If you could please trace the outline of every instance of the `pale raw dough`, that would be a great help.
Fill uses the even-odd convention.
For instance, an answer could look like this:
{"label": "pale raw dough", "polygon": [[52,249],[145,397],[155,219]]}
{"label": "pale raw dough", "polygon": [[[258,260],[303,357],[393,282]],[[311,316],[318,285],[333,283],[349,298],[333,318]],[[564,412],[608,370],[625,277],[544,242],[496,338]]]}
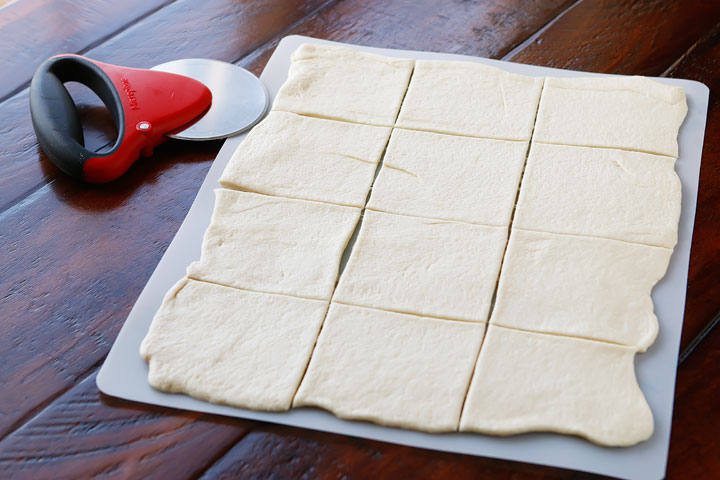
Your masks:
{"label": "pale raw dough", "polygon": [[357,241],[339,281],[333,300],[342,303],[435,317],[482,322],[487,320],[489,308],[498,277],[501,261],[507,238],[507,228],[485,226],[388,214],[366,210]]}
{"label": "pale raw dough", "polygon": [[672,248],[676,245],[681,202],[681,184],[675,172],[673,158],[643,153],[618,150],[539,144],[533,143],[525,170],[512,228],[549,232],[595,236]]}
{"label": "pale raw dough", "polygon": [[623,77],[605,78],[548,78],[545,82],[533,138],[537,142],[602,147],[610,147],[647,152],[676,157],[678,153],[677,135],[687,112],[685,93],[681,87],[669,86],[644,77]]}
{"label": "pale raw dough", "polygon": [[190,278],[261,292],[278,293],[316,299],[330,299],[337,277],[341,256],[359,219],[361,209],[308,201],[288,199],[223,189],[218,189],[211,223],[204,236],[201,259],[188,267],[187,271]]}
{"label": "pale raw dough", "polygon": [[233,155],[220,180],[223,187],[252,191],[260,193],[361,207],[364,206],[377,166],[390,134],[390,128],[354,124],[301,116],[290,113],[275,111],[254,128]]}
{"label": "pale raw dough", "polygon": [[275,99],[273,110],[288,111],[306,115],[384,126],[393,126],[408,84],[413,67],[413,60],[379,56],[357,51],[346,47],[311,44],[303,44],[293,53],[287,81],[283,85]]}
{"label": "pale raw dough", "polygon": [[511,140],[530,140],[544,79],[514,74],[479,63],[418,60],[397,122],[398,127],[461,135]]}
{"label": "pale raw dough", "polygon": [[491,323],[520,329],[590,338],[633,346],[643,351],[652,344],[657,334],[658,325],[650,295],[652,288],[664,275],[672,253],[670,249],[599,238],[572,236],[524,231],[513,227],[504,261]]}
{"label": "pale raw dough", "polygon": [[476,367],[460,423],[460,430],[503,435],[535,431],[549,431],[578,435],[598,444],[609,446],[629,446],[648,439],[653,432],[653,419],[651,411],[637,383],[634,370],[635,349],[609,343],[521,331],[490,325]]}
{"label": "pale raw dough", "polygon": [[485,324],[448,321],[336,304],[332,303],[306,374],[297,393],[293,406],[316,406],[329,410],[339,417],[358,420],[366,420],[386,425],[436,432],[457,430],[462,405],[485,329]]}
{"label": "pale raw dough", "polygon": [[380,173],[374,184],[368,208],[387,212],[497,226],[509,226],[519,182],[527,152],[528,143],[453,136],[409,130],[395,129],[388,146]]}
{"label": "pale raw dough", "polygon": [[198,281],[183,279],[168,292],[141,346],[141,355],[149,364],[149,382],[154,388],[169,392],[185,393],[199,399],[244,408],[267,410],[286,410],[290,408],[293,396],[299,384],[308,362],[329,302],[250,292]]}

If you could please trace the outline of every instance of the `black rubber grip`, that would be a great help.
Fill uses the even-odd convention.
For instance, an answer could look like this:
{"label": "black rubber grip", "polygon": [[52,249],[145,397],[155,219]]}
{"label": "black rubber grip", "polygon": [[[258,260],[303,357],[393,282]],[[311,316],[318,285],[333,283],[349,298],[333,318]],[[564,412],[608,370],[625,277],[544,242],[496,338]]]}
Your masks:
{"label": "black rubber grip", "polygon": [[[88,158],[111,155],[121,145],[124,134],[124,115],[120,97],[113,83],[101,68],[83,57],[67,55],[50,58],[40,66],[33,77],[30,88],[30,111],[33,126],[41,148],[57,167],[67,174],[83,179],[83,164]],[[118,137],[111,150],[100,155],[85,148],[82,127],[77,108],[63,83],[74,81],[89,87],[101,100],[110,112],[118,130]]]}

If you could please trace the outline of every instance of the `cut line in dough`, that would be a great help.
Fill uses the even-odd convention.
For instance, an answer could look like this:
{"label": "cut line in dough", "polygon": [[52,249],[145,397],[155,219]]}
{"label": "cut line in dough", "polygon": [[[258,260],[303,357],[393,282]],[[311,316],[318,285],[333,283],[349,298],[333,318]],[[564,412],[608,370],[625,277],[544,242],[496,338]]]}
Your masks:
{"label": "cut line in dough", "polygon": [[287,111],[305,115],[348,121],[372,125],[393,126],[408,85],[414,63],[411,59],[392,58],[360,52],[346,47],[312,44],[302,44],[293,54],[288,77],[274,100],[273,110]]}
{"label": "cut line in dough", "polygon": [[674,168],[675,158],[629,151],[532,143],[522,182],[512,227],[528,230],[600,237],[663,247],[672,249],[677,241],[677,232],[681,203],[681,185]]}
{"label": "cut line in dough", "polygon": [[677,136],[688,109],[684,91],[681,87],[669,86],[644,77],[558,78],[549,77],[546,82],[540,103],[534,140],[549,143],[595,147],[608,147],[659,154],[674,157],[678,156]]}
{"label": "cut line in dough", "polygon": [[273,111],[259,124],[250,133],[233,154],[220,179],[223,187],[286,197],[319,201],[349,206],[363,207],[375,174],[376,168],[390,135],[390,128],[355,124],[300,116],[292,113]]}
{"label": "cut line in dough", "polygon": [[379,175],[374,184],[368,208],[378,211],[493,226],[508,227],[529,143],[454,136],[394,128],[387,148]]}
{"label": "cut line in dough", "polygon": [[507,227],[489,227],[449,221],[438,221],[366,210],[358,237],[332,299],[342,303],[386,310],[453,319],[481,322],[486,321],[498,275],[507,237]]}
{"label": "cut line in dough", "polygon": [[481,63],[450,61],[417,60],[411,81],[396,124],[399,127],[445,133],[497,139],[526,141],[530,139],[544,78],[513,74]]}
{"label": "cut line in dough", "polygon": [[360,209],[316,202],[275,197],[218,188],[211,224],[205,232],[200,260],[192,263],[187,270],[188,277],[259,292],[287,294],[298,297],[329,300],[336,282],[341,256],[360,217]]}
{"label": "cut line in dough", "polygon": [[453,431],[457,430],[462,404],[485,328],[484,324],[432,319],[332,303],[306,374],[295,397],[293,407],[316,406],[330,411],[341,418],[369,421],[385,425],[435,432]]}
{"label": "cut line in dough", "polygon": [[665,274],[672,251],[664,248],[591,237],[570,236],[513,229],[504,259],[495,303],[491,319],[492,324],[527,330],[599,340],[632,346],[644,351],[651,345],[657,335],[658,324],[650,294],[653,287]]}
{"label": "cut line in dough", "polygon": [[149,331],[141,345],[141,355],[149,364],[148,381],[152,387],[167,392],[184,393],[209,402],[259,410],[280,411],[289,409],[294,395],[303,375],[329,302],[277,295],[251,292],[183,278],[169,291],[154,318]]}
{"label": "cut line in dough", "polygon": [[500,435],[511,435],[535,431],[546,431],[578,435],[603,446],[629,446],[648,439],[653,434],[653,417],[645,398],[637,383],[633,362],[636,350],[630,347],[595,341],[508,329],[490,324],[488,328],[461,417],[460,431]]}

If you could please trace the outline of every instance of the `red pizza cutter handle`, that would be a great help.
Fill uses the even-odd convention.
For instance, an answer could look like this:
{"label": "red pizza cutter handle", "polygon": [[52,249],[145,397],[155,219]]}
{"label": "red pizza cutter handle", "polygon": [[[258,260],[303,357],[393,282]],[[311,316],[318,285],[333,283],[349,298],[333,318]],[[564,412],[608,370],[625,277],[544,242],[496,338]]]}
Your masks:
{"label": "red pizza cutter handle", "polygon": [[[198,119],[210,107],[212,96],[208,88],[196,80],[170,73],[115,66],[76,55],[61,55],[49,59],[40,66],[33,77],[30,89],[30,109],[33,126],[41,148],[59,169],[69,175],[93,183],[109,182],[121,176],[140,155],[149,156],[155,146],[165,141],[166,135]],[[117,139],[110,150],[102,153],[93,152],[85,148],[82,127],[77,109],[64,84],[70,81],[81,83],[91,89],[104,103],[116,124],[118,132]]]}

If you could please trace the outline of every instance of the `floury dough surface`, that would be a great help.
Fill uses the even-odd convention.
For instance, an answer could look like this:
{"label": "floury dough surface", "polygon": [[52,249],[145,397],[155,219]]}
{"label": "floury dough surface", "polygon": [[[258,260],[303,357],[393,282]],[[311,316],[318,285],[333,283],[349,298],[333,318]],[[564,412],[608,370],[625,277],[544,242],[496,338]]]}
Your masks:
{"label": "floury dough surface", "polygon": [[491,227],[389,214],[366,210],[357,240],[337,287],[333,300],[342,303],[413,314],[479,322],[486,321],[507,238],[507,227]]}
{"label": "floury dough surface", "polygon": [[364,308],[333,304],[330,309],[306,374],[295,398],[294,406],[319,406],[342,418],[371,421],[386,425],[437,432],[457,430],[462,404],[486,325],[480,323],[458,322],[406,315]]}
{"label": "floury dough surface", "polygon": [[532,431],[548,431],[578,435],[598,444],[609,446],[629,446],[648,439],[654,430],[652,414],[635,377],[634,364],[635,348],[575,338],[520,331],[490,325],[480,353],[460,423],[460,431],[507,435]]}
{"label": "floury dough surface", "polygon": [[528,143],[453,136],[395,128],[391,137],[379,175],[374,184],[368,208],[380,211],[495,226],[508,226],[514,206],[516,194],[527,152]]}
{"label": "floury dough surface", "polygon": [[672,253],[671,249],[598,238],[531,232],[513,228],[505,256],[496,301],[491,320],[492,324],[527,330],[582,337],[633,346],[643,351],[653,343],[658,331],[658,324],[650,294],[654,285],[664,276]]}
{"label": "floury dough surface", "polygon": [[669,86],[644,77],[588,78],[550,78],[545,82],[533,138],[537,142],[598,147],[609,147],[647,152],[675,157],[678,156],[677,134],[687,112],[685,93],[681,87]]}
{"label": "floury dough surface", "polygon": [[205,233],[200,260],[193,263],[187,269],[188,277],[259,292],[278,293],[307,298],[329,300],[335,284],[341,256],[360,217],[360,209],[309,201],[288,199],[223,189],[218,189],[211,224]]}
{"label": "floury dough surface", "polygon": [[479,63],[447,61],[418,60],[397,122],[398,127],[458,135],[525,141],[530,140],[544,78],[519,75]]}
{"label": "floury dough surface", "polygon": [[345,47],[310,44],[304,44],[293,53],[288,77],[274,101],[273,110],[287,111],[306,115],[381,126],[393,126],[395,121],[413,69],[414,60],[385,57],[361,52]]}
{"label": "floury dough surface", "polygon": [[288,409],[306,367],[329,302],[250,292],[207,283],[183,279],[168,292],[141,346],[141,355],[149,364],[149,382],[154,388],[168,392],[184,393],[210,402],[226,404],[238,407],[276,411]]}
{"label": "floury dough surface", "polygon": [[273,111],[252,131],[235,152],[223,173],[220,182],[224,187],[274,195],[360,207],[364,206],[377,166],[390,134],[390,128],[354,124],[301,116],[285,112]]}
{"label": "floury dough surface", "polygon": [[675,158],[620,150],[539,144],[532,143],[519,195],[513,228],[547,232],[601,237],[644,244],[673,248],[677,242],[677,233],[681,202],[681,187],[679,178],[674,170]]}

